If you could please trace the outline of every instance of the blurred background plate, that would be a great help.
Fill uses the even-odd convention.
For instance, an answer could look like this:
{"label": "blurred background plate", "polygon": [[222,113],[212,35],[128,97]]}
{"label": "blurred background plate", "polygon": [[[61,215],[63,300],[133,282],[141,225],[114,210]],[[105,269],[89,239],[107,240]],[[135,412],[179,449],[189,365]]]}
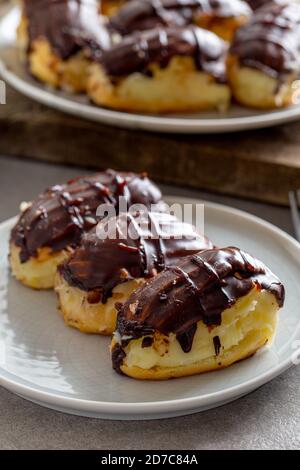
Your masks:
{"label": "blurred background plate", "polygon": [[253,129],[263,128],[297,120],[300,118],[300,104],[282,110],[262,112],[237,106],[233,106],[226,114],[215,112],[205,112],[187,115],[148,115],[120,112],[106,109],[92,105],[86,96],[72,95],[68,93],[47,88],[30,77],[19,57],[19,53],[16,47],[16,28],[18,24],[20,12],[17,6],[5,13],[0,21],[0,73],[5,81],[21,93],[45,105],[76,116],[107,124],[129,129],[140,129],[168,133],[192,133],[196,134],[207,133],[222,133]]}
{"label": "blurred background plate", "polygon": [[[273,346],[260,352],[253,357],[226,369],[196,376],[161,382],[139,381],[118,375],[112,370],[109,352],[109,338],[92,335],[86,335],[65,326],[61,317],[57,312],[57,300],[53,291],[34,291],[23,286],[10,277],[7,260],[9,233],[13,220],[0,224],[0,385],[28,399],[47,407],[74,414],[111,419],[154,419],[189,414],[224,404],[250,392],[272,379],[291,366],[293,357],[299,355],[300,333],[300,320],[299,316],[300,294],[298,282],[300,275],[300,245],[289,236],[272,225],[246,213],[223,206],[205,202],[205,233],[219,246],[237,245],[263,260],[281,279],[286,287],[286,303],[280,314],[278,333]],[[166,201],[170,203],[202,203],[198,200],[170,197]]]}

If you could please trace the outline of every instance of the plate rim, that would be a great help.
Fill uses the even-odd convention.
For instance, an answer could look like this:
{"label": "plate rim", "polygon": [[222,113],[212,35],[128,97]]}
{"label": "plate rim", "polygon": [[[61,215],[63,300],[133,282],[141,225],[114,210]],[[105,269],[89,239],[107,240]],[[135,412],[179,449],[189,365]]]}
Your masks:
{"label": "plate rim", "polygon": [[[6,82],[22,94],[51,108],[57,109],[77,117],[82,117],[93,121],[125,128],[164,133],[201,134],[233,133],[248,130],[275,126],[282,123],[287,123],[295,120],[300,119],[300,104],[286,108],[277,110],[271,110],[263,114],[259,114],[250,116],[232,117],[209,118],[189,118],[166,116],[156,116],[144,114],[129,113],[77,102],[72,99],[72,94],[68,97],[61,96],[54,90],[50,90],[36,82],[36,84],[22,78],[7,66],[4,59],[0,59],[0,74]],[[18,12],[19,6],[12,6],[10,10],[3,16],[2,20],[14,11]],[[16,45],[12,46],[0,46],[0,50],[9,47],[16,47]],[[0,34],[1,32],[1,20],[0,22]]]}
{"label": "plate rim", "polygon": [[[292,366],[292,355],[298,352],[296,348],[292,353],[290,357],[276,365],[269,370],[254,377],[241,384],[229,387],[225,390],[194,397],[178,398],[172,400],[168,400],[147,402],[115,402],[92,400],[88,400],[59,395],[55,393],[39,390],[29,385],[21,384],[16,380],[5,376],[5,372],[0,366],[0,384],[6,388],[26,398],[40,401],[50,405],[63,407],[67,410],[74,410],[105,415],[118,415],[123,416],[128,415],[137,416],[141,414],[145,416],[160,413],[162,414],[177,411],[199,410],[202,406],[213,405],[217,406],[219,402],[233,399],[238,396],[248,393],[268,382]],[[253,222],[274,235],[278,238],[285,241],[300,253],[300,244],[291,236],[273,224],[245,211],[221,204],[203,200],[203,199],[174,196],[169,195],[163,198],[167,201],[185,203],[198,202],[213,210],[234,215],[248,221]],[[16,216],[0,223],[0,229],[8,230],[16,220]]]}

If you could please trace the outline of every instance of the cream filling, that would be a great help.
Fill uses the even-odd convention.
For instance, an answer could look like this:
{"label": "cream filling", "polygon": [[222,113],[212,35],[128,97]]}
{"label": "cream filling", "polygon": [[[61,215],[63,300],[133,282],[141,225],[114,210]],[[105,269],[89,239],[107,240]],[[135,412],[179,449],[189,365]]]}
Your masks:
{"label": "cream filling", "polygon": [[[124,362],[128,367],[132,367],[136,366],[145,369],[150,369],[154,367],[170,367],[187,366],[216,356],[213,339],[216,336],[220,337],[221,347],[218,357],[221,361],[223,356],[227,354],[233,347],[237,346],[241,343],[249,336],[249,342],[256,331],[265,336],[267,342],[271,342],[274,336],[276,330],[278,305],[275,298],[270,292],[253,289],[249,294],[238,300],[234,306],[224,311],[222,315],[222,324],[213,328],[209,328],[201,321],[198,322],[196,331],[193,342],[191,352],[185,353],[182,349],[174,334],[164,335],[157,332],[154,335],[154,341],[151,347],[142,348],[142,342],[143,338],[131,341],[125,349],[126,355]],[[119,337],[116,334],[115,339]]]}

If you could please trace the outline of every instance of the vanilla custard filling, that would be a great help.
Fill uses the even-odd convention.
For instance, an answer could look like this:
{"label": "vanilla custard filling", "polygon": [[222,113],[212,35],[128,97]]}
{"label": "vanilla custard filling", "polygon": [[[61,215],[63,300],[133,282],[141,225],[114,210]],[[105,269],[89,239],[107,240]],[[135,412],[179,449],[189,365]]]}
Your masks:
{"label": "vanilla custard filling", "polygon": [[129,343],[124,349],[126,356],[123,361],[128,367],[132,367],[136,366],[145,369],[150,369],[154,367],[172,367],[185,366],[199,362],[216,356],[213,338],[218,335],[221,344],[221,348],[217,357],[221,362],[222,356],[227,354],[230,350],[246,341],[248,337],[253,339],[253,334],[258,333],[266,337],[266,341],[271,342],[274,336],[276,330],[278,305],[274,296],[266,290],[260,291],[254,288],[249,294],[238,300],[234,306],[225,310],[222,314],[222,325],[211,328],[207,327],[201,320],[197,324],[197,328],[192,345],[191,352],[185,353],[182,349],[177,339],[175,334],[171,333],[167,336],[157,332],[154,335],[154,341],[151,347],[142,347],[143,338],[132,340]]}

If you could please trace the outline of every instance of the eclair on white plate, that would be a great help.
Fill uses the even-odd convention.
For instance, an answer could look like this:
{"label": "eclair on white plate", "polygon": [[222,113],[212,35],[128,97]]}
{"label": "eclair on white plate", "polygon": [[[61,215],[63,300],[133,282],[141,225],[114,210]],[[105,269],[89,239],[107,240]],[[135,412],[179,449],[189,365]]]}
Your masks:
{"label": "eclair on white plate", "polygon": [[[118,217],[107,222],[100,222],[95,230],[84,236],[81,243],[69,258],[59,266],[55,282],[55,289],[58,296],[60,308],[66,324],[87,333],[112,334],[116,326],[117,310],[115,304],[125,302],[136,289],[148,279],[156,275],[167,266],[176,264],[180,258],[212,247],[212,243],[204,236],[196,232],[191,225],[181,222],[174,216],[166,213],[146,212],[122,213]],[[100,231],[106,234],[105,238],[101,237]],[[107,233],[112,234],[108,238]]]}
{"label": "eclair on white plate", "polygon": [[265,109],[280,108],[294,104],[299,97],[300,49],[300,4],[293,1],[268,2],[264,7],[257,9],[247,24],[237,30],[229,52],[228,63],[228,77],[234,96],[238,102],[246,106]]}
{"label": "eclair on white plate", "polygon": [[57,265],[70,255],[72,251],[80,242],[82,235],[96,226],[98,219],[96,215],[97,209],[101,204],[105,204],[119,211],[119,197],[123,197],[127,206],[140,203],[148,207],[161,201],[161,193],[157,186],[145,175],[140,175],[132,173],[118,173],[112,170],[108,170],[99,173],[71,180],[64,184],[54,186],[45,190],[32,202],[23,207],[18,220],[11,233],[10,248],[10,263],[13,275],[24,284],[33,288],[41,289],[53,287]]}
{"label": "eclair on white plate", "polygon": [[22,15],[20,24],[18,28],[18,41],[25,54],[29,71],[34,77],[50,86],[64,89],[71,92],[85,92],[86,89],[91,50],[96,44],[98,52],[110,46],[110,36],[106,26],[106,19],[99,14],[99,0],[23,0]]}
{"label": "eclair on white plate", "polygon": [[206,250],[201,253],[184,258],[176,266],[168,267],[157,276],[134,292],[129,299],[120,309],[117,321],[117,328],[112,340],[111,349],[113,367],[118,372],[139,379],[163,379],[191,375],[226,367],[242,359],[249,357],[266,344],[271,344],[276,331],[277,313],[284,301],[284,287],[276,276],[261,262],[239,249],[231,248]]}
{"label": "eclair on white plate", "polygon": [[231,96],[230,88],[226,82],[226,63],[227,44],[215,34],[199,27],[191,25],[186,27],[161,27],[146,31],[133,33],[101,54],[91,67],[87,88],[89,96],[96,104],[110,108],[132,111],[154,113],[209,110],[225,110],[229,107]]}

